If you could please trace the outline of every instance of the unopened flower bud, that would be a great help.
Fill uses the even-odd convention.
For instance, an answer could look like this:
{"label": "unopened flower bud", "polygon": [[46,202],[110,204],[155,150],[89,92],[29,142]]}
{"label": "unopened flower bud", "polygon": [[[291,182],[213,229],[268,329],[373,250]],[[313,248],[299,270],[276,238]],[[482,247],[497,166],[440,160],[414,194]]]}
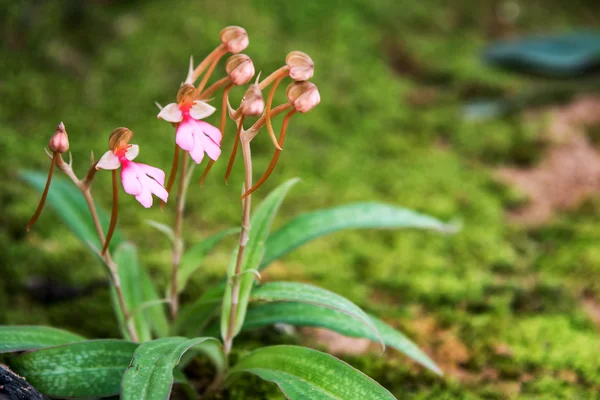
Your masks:
{"label": "unopened flower bud", "polygon": [[286,60],[286,64],[289,69],[289,74],[292,79],[296,81],[304,81],[308,80],[313,76],[314,72],[314,63],[312,59],[306,54],[302,52],[298,51],[293,51],[287,55]]}
{"label": "unopened flower bud", "polygon": [[58,153],[66,153],[69,149],[69,143],[68,136],[65,129],[63,122],[61,122],[57,127],[55,132],[51,138],[49,142],[48,146],[51,152]]}
{"label": "unopened flower bud", "polygon": [[221,31],[220,36],[221,41],[226,47],[229,52],[233,54],[236,54],[246,49],[249,43],[249,39],[247,33],[245,29],[237,26],[230,26],[225,28]]}
{"label": "unopened flower bud", "polygon": [[243,103],[242,101],[241,108],[242,114],[245,116],[258,116],[262,114],[265,106],[264,100],[258,84],[252,84],[245,93]]}
{"label": "unopened flower bud", "polygon": [[255,69],[252,60],[247,55],[241,54],[237,54],[230,57],[227,61],[225,67],[227,73],[232,82],[233,83],[238,86],[245,85],[251,80],[255,73]]}
{"label": "unopened flower bud", "polygon": [[195,94],[195,89],[193,85],[184,83],[180,88],[177,95],[177,102],[180,103],[189,103],[193,102]]}
{"label": "unopened flower bud", "polygon": [[286,92],[287,97],[297,111],[301,113],[306,113],[320,103],[320,96],[317,87],[314,83],[305,81],[307,82],[295,82],[289,85]]}
{"label": "unopened flower bud", "polygon": [[133,135],[132,131],[125,127],[121,127],[114,129],[109,138],[109,148],[114,152],[127,146]]}

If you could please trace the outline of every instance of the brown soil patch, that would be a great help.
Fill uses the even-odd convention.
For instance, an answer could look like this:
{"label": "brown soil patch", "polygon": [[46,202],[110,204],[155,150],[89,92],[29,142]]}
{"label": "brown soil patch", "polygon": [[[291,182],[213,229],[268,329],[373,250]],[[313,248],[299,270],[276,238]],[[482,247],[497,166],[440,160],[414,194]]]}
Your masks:
{"label": "brown soil patch", "polygon": [[[530,198],[530,202],[524,207],[512,212],[510,216],[512,220],[529,225],[538,225],[547,221],[558,211],[574,209],[591,196],[597,195],[600,191],[600,154],[590,142],[585,134],[586,128],[600,123],[600,97],[587,95],[576,98],[569,105],[552,108],[549,112],[550,120],[545,136],[550,143],[549,149],[536,167],[526,169],[509,167],[499,169],[497,173],[500,179],[517,187]],[[543,118],[539,111],[532,113],[531,118]]]}
{"label": "brown soil patch", "polygon": [[592,298],[587,298],[583,300],[583,307],[585,311],[593,322],[600,328],[600,305],[597,301]]}
{"label": "brown soil patch", "polygon": [[359,355],[374,351],[381,352],[380,347],[376,344],[368,339],[362,338],[354,338],[345,336],[333,331],[322,328],[305,327],[301,328],[301,332],[304,336],[306,341],[311,344],[316,344],[317,346],[326,348],[328,353],[339,356],[344,355]]}

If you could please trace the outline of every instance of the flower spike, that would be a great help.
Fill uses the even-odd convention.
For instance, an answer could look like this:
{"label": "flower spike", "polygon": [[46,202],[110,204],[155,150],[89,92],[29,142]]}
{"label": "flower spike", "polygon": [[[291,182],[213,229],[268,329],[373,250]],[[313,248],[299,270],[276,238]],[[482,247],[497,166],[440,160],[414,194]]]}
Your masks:
{"label": "flower spike", "polygon": [[162,170],[145,164],[138,163],[133,161],[139,155],[139,146],[129,142],[133,135],[132,131],[122,127],[114,130],[111,134],[109,141],[110,150],[105,153],[95,165],[95,169],[113,170],[113,208],[109,227],[102,252],[105,253],[116,227],[118,200],[116,170],[121,166],[121,182],[126,193],[134,195],[140,204],[148,209],[153,203],[152,195],[156,196],[166,203],[169,194],[164,187],[165,174]]}
{"label": "flower spike", "polygon": [[51,163],[48,174],[47,181],[37,208],[30,220],[26,226],[26,231],[30,231],[31,228],[35,223],[41,214],[46,200],[53,174],[55,166],[61,154],[69,150],[69,140],[63,122],[60,122],[49,142],[48,147],[52,153],[51,158]]}

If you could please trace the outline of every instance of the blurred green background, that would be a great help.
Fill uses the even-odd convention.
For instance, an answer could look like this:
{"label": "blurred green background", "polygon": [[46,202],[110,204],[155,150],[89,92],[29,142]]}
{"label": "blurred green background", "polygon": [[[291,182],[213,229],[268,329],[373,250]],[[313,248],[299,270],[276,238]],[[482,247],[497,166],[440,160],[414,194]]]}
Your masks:
{"label": "blurred green background", "polygon": [[[508,95],[550,84],[544,80],[498,71],[482,64],[480,53],[493,39],[530,33],[559,32],[600,25],[600,7],[593,1],[538,1],[504,2],[376,0],[238,1],[0,1],[0,150],[0,269],[0,324],[50,324],[90,336],[118,336],[107,290],[102,287],[68,302],[36,301],[31,289],[39,280],[81,288],[104,277],[102,267],[47,208],[30,234],[23,230],[37,203],[39,194],[18,180],[18,169],[46,170],[49,164],[43,150],[57,123],[65,121],[77,174],[86,172],[90,149],[99,157],[107,148],[108,135],[116,126],[129,126],[142,150],[138,160],[169,170],[174,137],[171,125],[157,120],[155,101],[163,104],[173,101],[192,53],[198,61],[218,44],[218,32],[227,25],[241,25],[249,32],[250,46],[246,51],[263,75],[279,67],[290,50],[307,52],[317,64],[313,81],[319,86],[322,102],[313,112],[293,117],[284,151],[274,174],[255,197],[257,202],[279,183],[296,176],[303,178],[284,203],[275,225],[301,212],[356,201],[380,201],[416,209],[444,220],[459,218],[465,227],[455,237],[416,231],[366,231],[341,233],[313,242],[280,261],[266,273],[265,279],[289,279],[311,282],[342,294],[407,333],[448,373],[442,380],[393,352],[342,356],[403,399],[472,399],[483,398],[590,399],[600,397],[599,318],[600,310],[600,229],[597,222],[600,201],[592,196],[569,211],[561,211],[533,226],[508,219],[508,213],[528,203],[522,191],[499,182],[495,172],[501,167],[532,168],[545,156],[544,112],[533,119],[519,113],[503,119],[469,122],[461,117],[461,105],[482,96]],[[239,223],[242,171],[239,159],[228,187],[222,182],[227,160],[218,160],[204,186],[192,185],[184,228],[187,244]],[[163,288],[168,282],[170,250],[166,239],[143,222],[148,219],[172,224],[173,208],[144,210],[132,196],[121,196],[120,230],[141,248],[143,261]],[[232,237],[211,255],[183,299],[194,299],[209,283],[219,280],[236,239]],[[282,398],[273,386],[249,379],[231,398]],[[265,170],[273,150],[265,131],[253,143],[256,171]],[[110,205],[110,174],[100,173],[94,185],[95,198],[107,209]],[[233,133],[231,127],[222,147],[227,155]],[[232,96],[237,103],[243,91],[239,88]],[[512,19],[515,4],[520,12]]]}

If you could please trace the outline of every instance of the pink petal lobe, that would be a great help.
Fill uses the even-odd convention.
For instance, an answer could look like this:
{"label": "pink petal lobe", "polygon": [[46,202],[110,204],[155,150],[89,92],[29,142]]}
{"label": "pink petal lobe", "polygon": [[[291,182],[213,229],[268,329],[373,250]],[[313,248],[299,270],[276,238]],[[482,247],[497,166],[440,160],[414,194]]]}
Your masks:
{"label": "pink petal lobe", "polygon": [[161,185],[164,186],[165,177],[165,173],[161,169],[145,164],[137,163],[138,168],[145,174],[149,176],[155,180]]}
{"label": "pink petal lobe", "polygon": [[124,164],[121,173],[121,178],[123,187],[126,193],[137,196],[141,194],[143,190],[143,186],[138,178],[138,170],[135,164],[130,162],[131,163]]}
{"label": "pink petal lobe", "polygon": [[149,178],[146,179],[148,180],[144,182],[145,188],[146,189],[147,189],[153,194],[162,200],[162,201],[167,202],[168,198],[168,193],[164,187],[162,185],[155,181]]}
{"label": "pink petal lobe", "polygon": [[198,134],[194,134],[194,146],[192,150],[191,152],[190,150],[190,155],[194,161],[198,164],[202,162],[204,155],[204,150],[203,143],[198,139],[205,136],[200,132],[196,133]]}
{"label": "pink petal lobe", "polygon": [[203,133],[209,137],[216,143],[220,146],[222,139],[222,135],[219,129],[203,121],[199,121],[198,124]]}
{"label": "pink petal lobe", "polygon": [[209,157],[214,161],[216,161],[219,157],[221,153],[221,150],[219,146],[210,138],[206,136],[202,135],[201,138],[204,149],[204,150]]}
{"label": "pink petal lobe", "polygon": [[138,195],[136,196],[136,200],[143,206],[146,208],[150,208],[152,206],[153,202],[152,195],[149,189],[148,188],[144,188],[142,192]]}
{"label": "pink petal lobe", "polygon": [[191,152],[194,146],[194,139],[193,134],[195,130],[195,121],[191,120],[182,122],[178,127],[176,133],[176,142],[178,146],[184,150]]}

